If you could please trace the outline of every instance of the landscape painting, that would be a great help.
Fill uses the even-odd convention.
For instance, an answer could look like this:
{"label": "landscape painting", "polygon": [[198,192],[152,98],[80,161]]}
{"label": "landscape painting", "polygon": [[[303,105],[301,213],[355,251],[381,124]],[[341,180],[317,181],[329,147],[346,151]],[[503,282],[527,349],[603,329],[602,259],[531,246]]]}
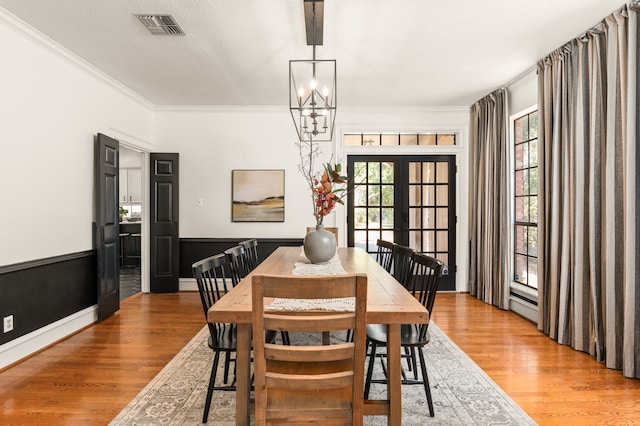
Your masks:
{"label": "landscape painting", "polygon": [[232,222],[284,222],[284,170],[232,170]]}

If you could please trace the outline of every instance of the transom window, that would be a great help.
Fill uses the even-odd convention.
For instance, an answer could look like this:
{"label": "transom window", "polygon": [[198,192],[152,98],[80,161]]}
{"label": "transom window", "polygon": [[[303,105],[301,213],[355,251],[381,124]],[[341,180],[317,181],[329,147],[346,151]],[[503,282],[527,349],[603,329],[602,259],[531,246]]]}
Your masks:
{"label": "transom window", "polygon": [[447,146],[456,145],[456,137],[455,133],[352,133],[343,135],[344,144],[350,146],[442,146]]}
{"label": "transom window", "polygon": [[537,268],[538,235],[537,231],[538,211],[538,112],[534,111],[517,118],[514,122],[514,164],[515,186],[514,196],[515,210],[514,235],[514,281],[534,289],[538,289]]}

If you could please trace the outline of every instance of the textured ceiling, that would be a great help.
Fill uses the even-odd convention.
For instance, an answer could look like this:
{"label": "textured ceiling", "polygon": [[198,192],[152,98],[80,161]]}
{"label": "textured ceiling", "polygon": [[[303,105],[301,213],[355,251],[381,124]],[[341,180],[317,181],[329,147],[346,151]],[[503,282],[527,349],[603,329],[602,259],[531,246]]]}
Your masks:
{"label": "textured ceiling", "polygon": [[[312,48],[306,46],[302,0],[0,0],[0,6],[155,105],[288,106],[288,60],[293,59],[311,59]],[[338,72],[338,103],[343,106],[466,106],[534,66],[537,60],[594,25],[625,3],[618,0],[325,0],[324,45],[317,48],[317,59],[336,59]],[[171,13],[187,35],[182,37],[152,36],[135,17],[136,13]]]}

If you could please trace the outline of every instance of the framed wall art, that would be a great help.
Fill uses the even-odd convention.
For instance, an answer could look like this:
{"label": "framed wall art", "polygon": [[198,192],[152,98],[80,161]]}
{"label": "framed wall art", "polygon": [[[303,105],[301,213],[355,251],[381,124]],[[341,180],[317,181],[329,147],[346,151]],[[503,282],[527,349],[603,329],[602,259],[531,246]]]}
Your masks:
{"label": "framed wall art", "polygon": [[232,222],[284,222],[284,170],[232,170]]}

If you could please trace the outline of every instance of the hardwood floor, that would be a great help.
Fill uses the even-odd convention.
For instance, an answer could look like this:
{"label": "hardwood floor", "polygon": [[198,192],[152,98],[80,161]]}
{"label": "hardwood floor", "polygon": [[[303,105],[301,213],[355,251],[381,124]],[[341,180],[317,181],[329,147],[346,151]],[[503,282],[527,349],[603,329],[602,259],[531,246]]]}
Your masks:
{"label": "hardwood floor", "polygon": [[[84,425],[107,425],[195,334],[205,324],[199,297],[195,291],[167,295],[138,295],[124,302],[119,313],[101,323],[92,326],[16,365],[0,372],[0,424],[21,425],[47,424]],[[481,368],[540,425],[638,424],[640,420],[640,380],[623,378],[619,371],[607,369],[587,355],[557,344],[536,330],[535,325],[515,314],[489,306],[466,294],[440,294],[437,300],[433,319]]]}

